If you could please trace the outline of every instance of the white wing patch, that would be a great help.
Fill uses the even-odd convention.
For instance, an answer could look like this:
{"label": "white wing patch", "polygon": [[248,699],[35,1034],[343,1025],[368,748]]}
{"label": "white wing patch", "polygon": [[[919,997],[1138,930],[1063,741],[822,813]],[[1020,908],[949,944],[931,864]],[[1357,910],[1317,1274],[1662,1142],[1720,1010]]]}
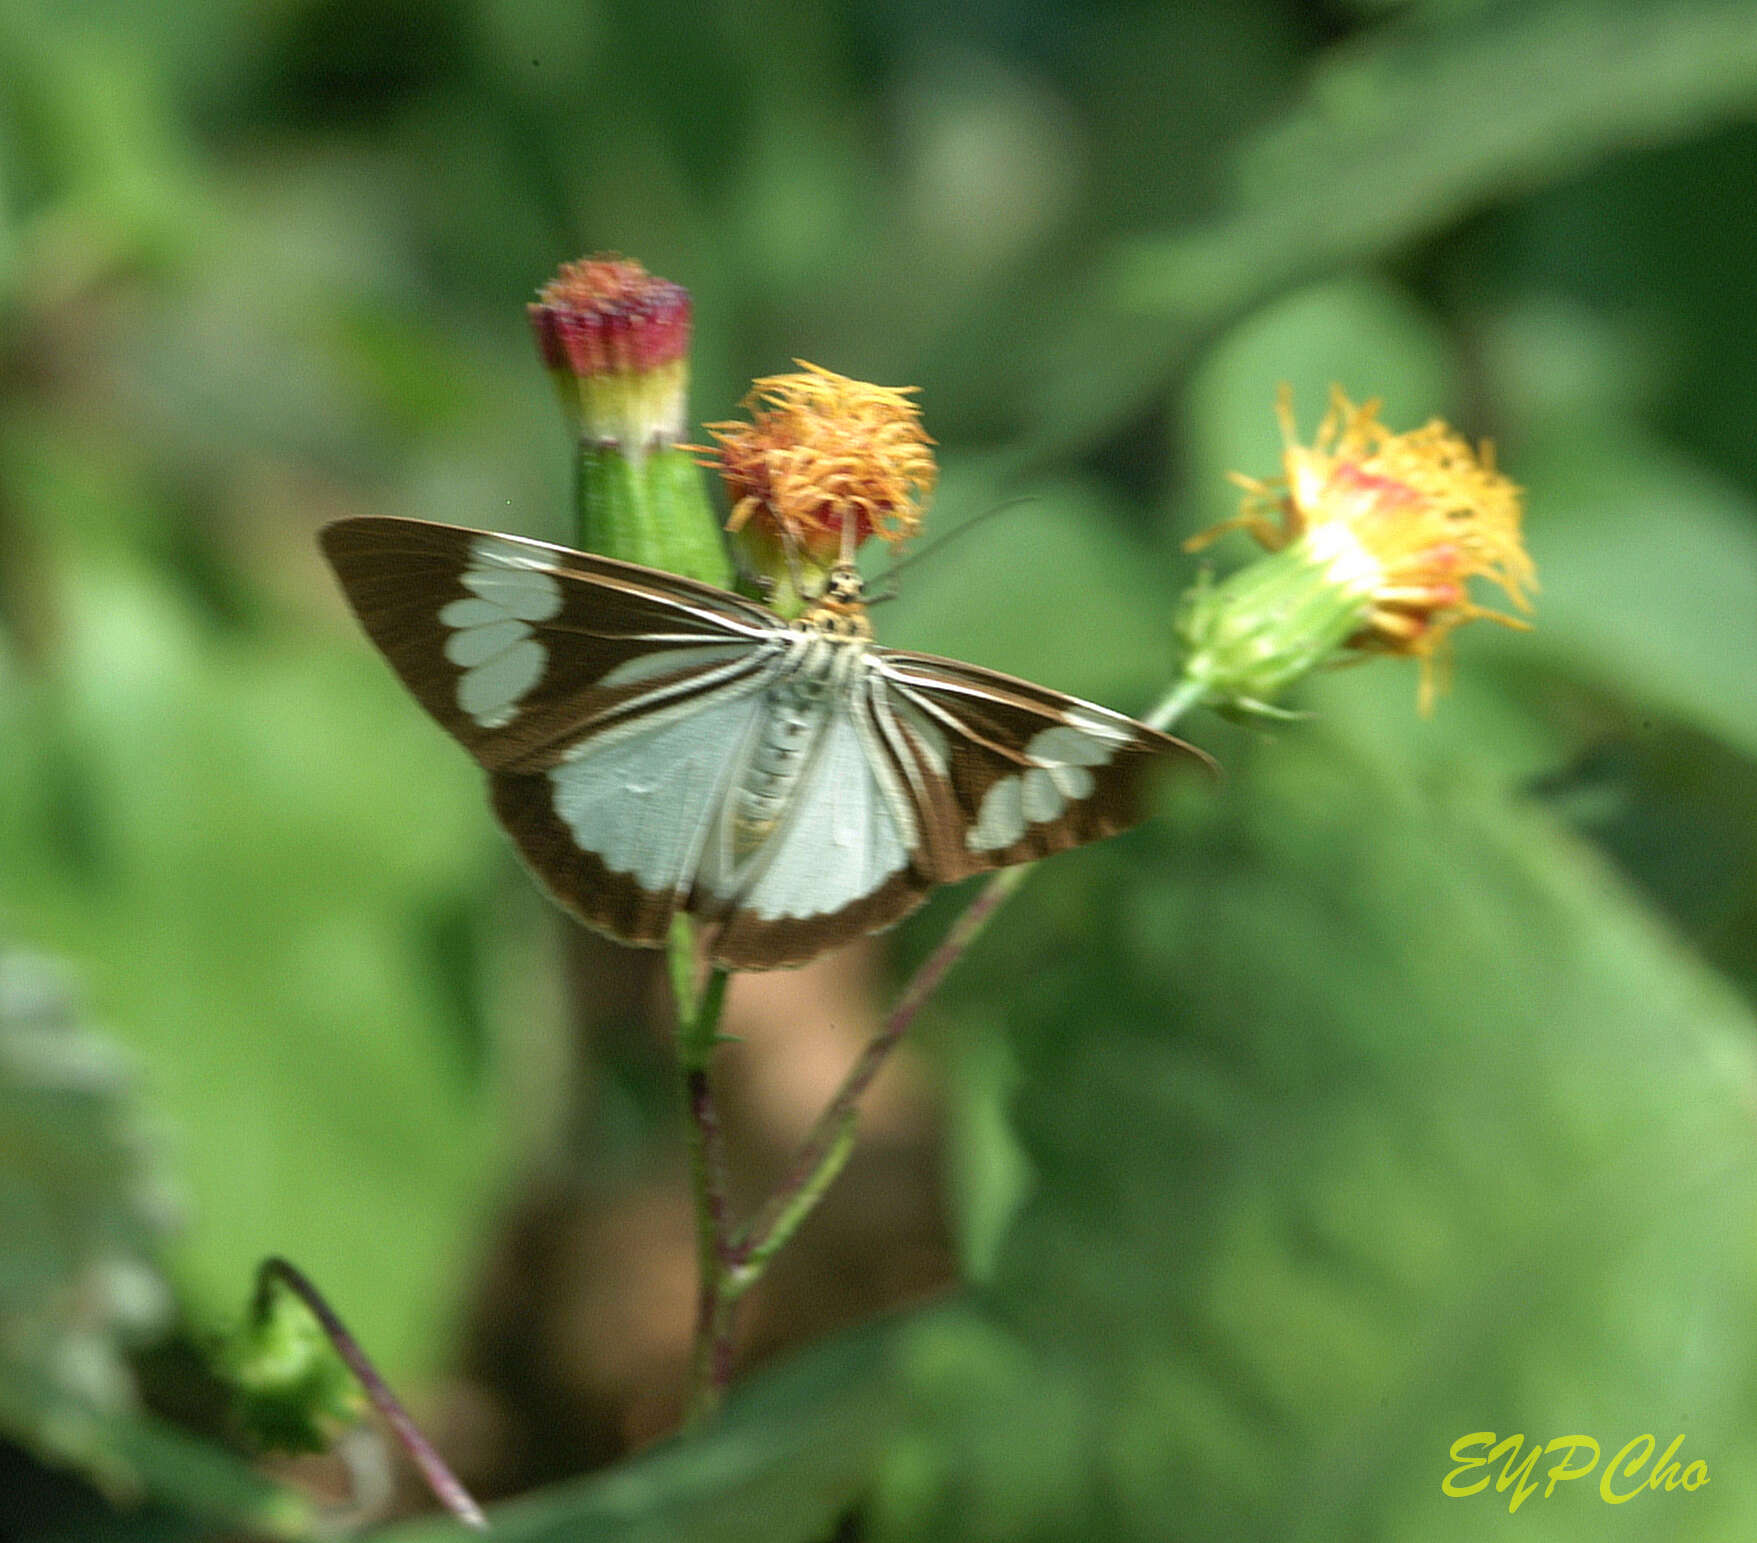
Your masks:
{"label": "white wing patch", "polygon": [[1089,767],[1107,764],[1119,748],[1134,739],[1133,731],[1122,721],[1113,722],[1095,713],[1069,711],[1064,722],[1038,731],[1025,746],[1025,757],[1033,764],[1026,770],[997,779],[986,791],[976,820],[966,832],[966,847],[974,853],[1001,850],[1023,839],[1029,825],[1046,823],[1061,817],[1069,802],[1089,797],[1096,783]]}
{"label": "white wing patch", "polygon": [[747,756],[753,727],[766,708],[760,692],[742,690],[688,711],[669,715],[646,732],[631,732],[612,741],[589,740],[548,772],[556,813],[582,848],[597,854],[610,871],[630,875],[649,892],[686,891],[692,883],[706,837],[717,820],[734,775]]}
{"label": "white wing patch", "polygon": [[514,543],[483,536],[471,545],[472,563],[460,579],[473,596],[452,601],[441,609],[438,620],[451,631],[444,648],[447,659],[464,671],[457,683],[458,707],[484,729],[503,727],[516,716],[519,701],[541,680],[547,661],[546,649],[536,639],[531,624],[551,619],[563,608],[562,590],[554,577],[537,564],[542,560]]}
{"label": "white wing patch", "polygon": [[811,762],[793,792],[790,806],[777,829],[751,859],[725,883],[728,891],[721,896],[765,921],[833,914],[876,890],[908,863],[908,847],[874,771],[851,710],[852,698],[841,695],[834,703]]}
{"label": "white wing patch", "polygon": [[707,643],[668,647],[632,656],[603,675],[597,683],[600,689],[613,689],[654,679],[708,665],[741,661],[752,657],[753,646],[749,641],[740,640],[727,643]]}

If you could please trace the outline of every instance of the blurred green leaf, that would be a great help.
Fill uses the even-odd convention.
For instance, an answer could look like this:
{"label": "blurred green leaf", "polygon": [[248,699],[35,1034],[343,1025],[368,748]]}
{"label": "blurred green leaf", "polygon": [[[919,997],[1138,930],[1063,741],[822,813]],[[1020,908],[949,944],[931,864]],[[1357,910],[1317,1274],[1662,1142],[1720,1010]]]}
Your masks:
{"label": "blurred green leaf", "polygon": [[[1027,496],[1012,507],[996,509],[1006,498],[978,466],[949,477],[930,528],[935,538],[947,537],[970,519],[993,515],[940,555],[923,546],[924,559],[899,574],[896,602],[875,611],[874,624],[886,645],[922,649],[983,664],[1087,697],[1143,709],[1170,677],[1174,654],[1171,619],[1178,575],[1153,560],[1152,549],[1127,530],[1126,513],[1102,487],[1088,482],[1034,481]],[[1102,638],[1103,647],[1069,647],[1069,639]]]}
{"label": "blurred green leaf", "polygon": [[1578,420],[1552,426],[1543,437],[1519,446],[1517,476],[1527,487],[1534,512],[1530,544],[1545,584],[1531,653],[1632,708],[1672,718],[1716,736],[1748,757],[1757,758],[1757,690],[1753,690],[1751,665],[1757,657],[1757,509],[1748,496],[1628,422]]}
{"label": "blurred green leaf", "polygon": [[163,1324],[169,1294],[155,1264],[170,1218],[161,1175],[143,1143],[129,1068],[113,1046],[79,1022],[66,980],[47,960],[0,947],[0,1237],[0,1429],[57,1465],[76,1467],[121,1503],[152,1497],[193,1513],[276,1536],[303,1536],[310,1524],[309,1510],[297,1498],[262,1480],[234,1458],[137,1412],[127,1345]]}
{"label": "blurred green leaf", "polygon": [[1333,265],[1388,256],[1491,203],[1531,191],[1617,150],[1694,132],[1757,104],[1757,40],[1745,0],[1542,0],[1415,14],[1322,55],[1305,92],[1281,118],[1246,135],[1237,149],[1233,195],[1220,215],[1161,235],[1118,242],[1100,264],[1091,293],[1061,308],[1050,370],[1032,367],[1026,412],[1030,453],[1044,458],[1087,444],[1143,405],[1206,331],[1283,286]]}
{"label": "blurred green leaf", "polygon": [[1325,59],[1296,110],[1249,141],[1239,159],[1237,210],[1205,230],[1136,243],[1120,256],[1115,280],[1125,305],[1184,316],[1219,313],[1317,265],[1375,255],[1437,229],[1485,202],[1547,182],[1611,150],[1689,131],[1757,103],[1757,38],[1743,0],[1550,0],[1546,3],[1485,6],[1454,17],[1384,29]]}
{"label": "blurred green leaf", "polygon": [[[195,1222],[171,1262],[208,1325],[230,1319],[240,1285],[264,1255],[284,1253],[318,1276],[391,1375],[432,1363],[451,1304],[451,1271],[494,1180],[495,1084],[483,1079],[476,1015],[485,1011],[471,955],[485,921],[472,898],[492,836],[473,770],[407,703],[368,649],[341,632],[324,652],[216,637],[122,557],[67,572],[60,702],[23,715],[29,753],[14,771],[17,796],[0,822],[0,864],[9,910],[37,936],[90,965],[94,991],[150,1065],[155,1103],[178,1125]],[[396,740],[401,747],[385,767],[361,755]]]}
{"label": "blurred green leaf", "polygon": [[[1009,1239],[981,1321],[928,1342],[904,1363],[918,1422],[885,1486],[885,1537],[1480,1538],[1506,1500],[1442,1498],[1449,1445],[1467,1432],[1592,1433],[1611,1452],[1644,1430],[1680,1431],[1717,1476],[1752,1460],[1750,1295],[1757,1286],[1757,1186],[1749,1102],[1757,1024],[1735,995],[1642,910],[1586,847],[1458,760],[1408,770],[1311,723],[1234,757],[1217,809],[1181,798],[1169,823],[1104,852],[1106,873],[1079,886],[1052,878],[989,937],[965,990],[1003,994],[1022,1069],[1017,1126],[1038,1182]],[[1755,1518],[1737,1485],[1613,1511],[1590,1490],[1549,1501],[1539,1535],[1737,1538]]]}

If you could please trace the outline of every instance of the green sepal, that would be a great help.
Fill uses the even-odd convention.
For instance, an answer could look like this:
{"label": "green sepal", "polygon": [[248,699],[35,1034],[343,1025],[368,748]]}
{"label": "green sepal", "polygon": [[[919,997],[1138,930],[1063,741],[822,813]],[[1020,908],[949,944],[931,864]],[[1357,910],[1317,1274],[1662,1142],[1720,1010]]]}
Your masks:
{"label": "green sepal", "polygon": [[1371,596],[1357,584],[1339,581],[1331,565],[1318,558],[1302,539],[1245,567],[1216,585],[1205,570],[1183,601],[1177,623],[1177,633],[1187,652],[1183,674],[1201,685],[1203,702],[1220,710],[1257,716],[1279,717],[1272,700],[1298,680],[1332,659],[1362,624]]}

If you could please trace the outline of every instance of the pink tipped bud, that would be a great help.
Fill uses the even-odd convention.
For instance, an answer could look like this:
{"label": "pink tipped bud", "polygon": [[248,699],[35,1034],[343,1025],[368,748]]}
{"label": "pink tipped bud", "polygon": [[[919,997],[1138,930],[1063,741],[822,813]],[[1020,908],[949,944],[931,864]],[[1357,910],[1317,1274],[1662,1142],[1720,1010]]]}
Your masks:
{"label": "pink tipped bud", "polygon": [[582,439],[617,445],[637,456],[660,443],[676,443],[683,429],[692,310],[690,296],[682,286],[650,275],[638,261],[601,254],[562,266],[527,309],[542,359],[555,381],[564,409]]}

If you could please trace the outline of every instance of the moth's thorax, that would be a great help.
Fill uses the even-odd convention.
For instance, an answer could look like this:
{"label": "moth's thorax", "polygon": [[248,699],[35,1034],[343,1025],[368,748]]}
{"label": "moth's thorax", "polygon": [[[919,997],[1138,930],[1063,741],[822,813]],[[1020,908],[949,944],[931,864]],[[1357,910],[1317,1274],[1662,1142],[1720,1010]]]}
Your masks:
{"label": "moth's thorax", "polygon": [[834,638],[870,640],[873,635],[864,600],[864,584],[858,570],[848,564],[837,564],[830,570],[821,593],[793,625],[796,629]]}
{"label": "moth's thorax", "polygon": [[847,603],[819,600],[793,623],[794,629],[836,640],[870,641],[874,635],[864,604],[858,601]]}

